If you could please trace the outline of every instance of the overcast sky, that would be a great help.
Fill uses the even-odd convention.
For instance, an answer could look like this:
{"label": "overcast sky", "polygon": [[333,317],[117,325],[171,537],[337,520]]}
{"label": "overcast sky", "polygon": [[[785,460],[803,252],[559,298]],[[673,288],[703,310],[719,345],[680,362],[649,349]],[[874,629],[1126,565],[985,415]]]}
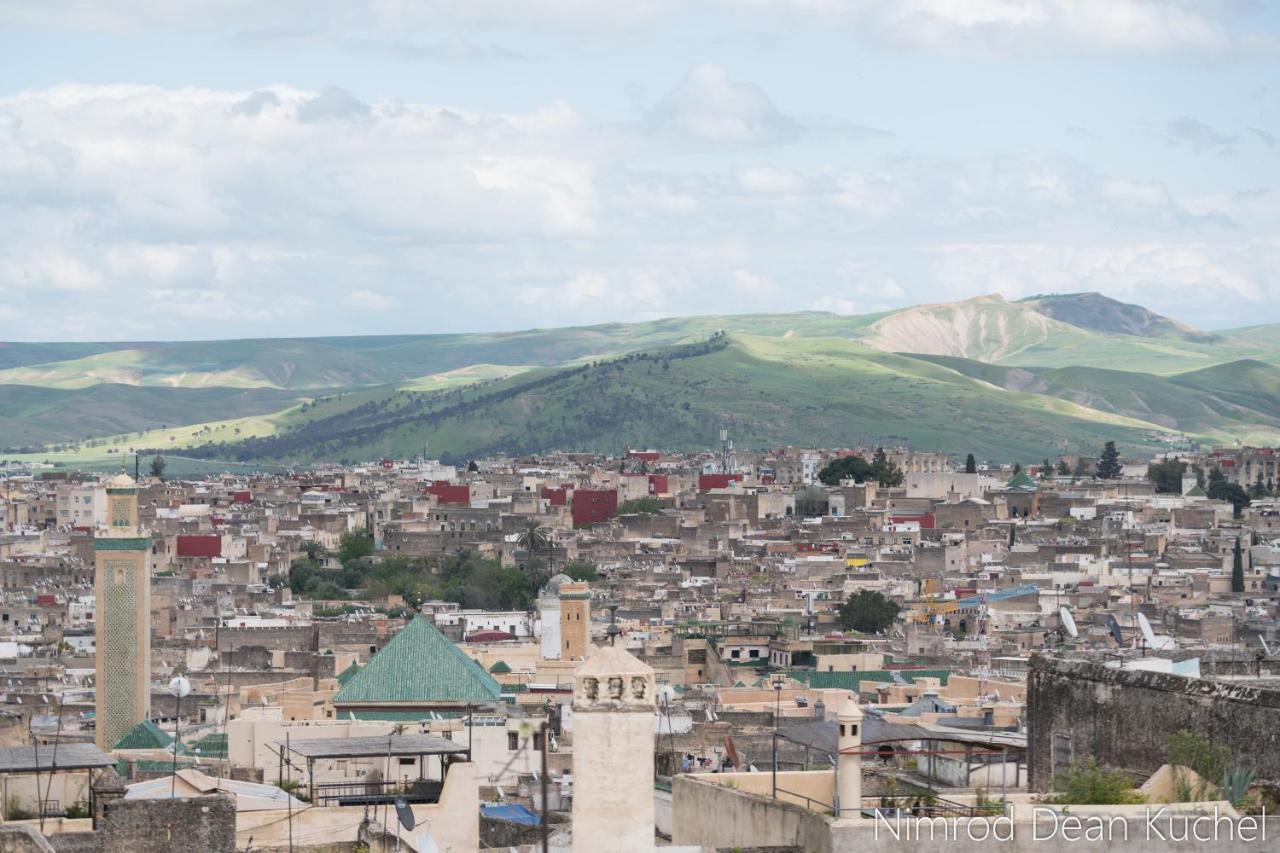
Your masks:
{"label": "overcast sky", "polygon": [[1098,290],[1209,329],[1280,320],[1280,9],[1260,0],[468,0],[0,0],[0,339],[125,339],[466,331],[634,320],[697,313],[815,310],[858,313],[980,295]]}

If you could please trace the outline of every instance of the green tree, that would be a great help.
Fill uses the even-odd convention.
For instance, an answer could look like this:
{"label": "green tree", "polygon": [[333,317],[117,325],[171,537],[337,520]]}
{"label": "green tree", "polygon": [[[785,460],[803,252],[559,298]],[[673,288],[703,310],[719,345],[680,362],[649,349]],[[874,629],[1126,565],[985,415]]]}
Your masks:
{"label": "green tree", "polygon": [[1049,460],[1046,457],[1042,462],[1039,472],[1039,478],[1043,480],[1049,479],[1053,473],[1053,467]]}
{"label": "green tree", "polygon": [[1238,484],[1228,482],[1220,469],[1215,467],[1209,474],[1206,494],[1210,499],[1232,503],[1233,517],[1240,518],[1243,509],[1251,503],[1251,499],[1244,489]]}
{"label": "green tree", "polygon": [[1245,589],[1243,558],[1241,544],[1241,539],[1237,535],[1234,545],[1231,587],[1233,593],[1243,593]]}
{"label": "green tree", "polygon": [[1123,470],[1118,450],[1114,441],[1107,441],[1105,445],[1097,466],[1097,476],[1102,479],[1117,479],[1121,477]]}
{"label": "green tree", "polygon": [[866,633],[878,633],[887,629],[895,620],[901,608],[899,604],[877,591],[861,590],[841,603],[839,610],[840,623],[844,628]]}
{"label": "green tree", "polygon": [[829,509],[829,500],[827,492],[818,486],[809,486],[797,491],[795,495],[795,513],[798,517],[807,518],[825,516]]}
{"label": "green tree", "polygon": [[371,556],[374,552],[374,541],[372,537],[366,534],[358,532],[348,532],[340,536],[338,556],[340,561],[345,565],[355,560]]}
{"label": "green tree", "polygon": [[832,486],[838,485],[842,480],[852,480],[859,483],[865,482],[869,479],[874,479],[874,470],[871,464],[860,456],[850,455],[831,461],[818,472],[818,478],[821,483]]}
{"label": "green tree", "polygon": [[163,479],[164,474],[167,464],[163,457],[157,453],[151,460],[149,471],[150,476],[157,479]]}
{"label": "green tree", "polygon": [[1021,463],[1015,463],[1014,467],[1012,472],[1015,477],[1022,472],[1023,469]]}
{"label": "green tree", "polygon": [[551,540],[549,529],[535,519],[528,519],[525,523],[525,527],[518,536],[517,543],[520,547],[524,548],[530,559],[535,558],[539,553],[548,549]]}
{"label": "green tree", "polygon": [[598,580],[599,576],[596,566],[588,562],[578,560],[567,562],[563,568],[563,573],[567,575],[575,581],[582,582],[590,582]]}
{"label": "green tree", "polygon": [[873,455],[872,467],[874,476],[881,487],[895,487],[901,485],[904,480],[904,475],[896,465],[888,459],[883,447],[877,447]]}
{"label": "green tree", "polygon": [[977,472],[976,460],[973,453],[969,453],[966,457],[964,472],[968,474],[972,474]]}
{"label": "green tree", "polygon": [[1182,494],[1182,480],[1187,468],[1187,463],[1176,458],[1171,458],[1161,462],[1151,463],[1148,468],[1147,478],[1153,485],[1156,493],[1175,494]]}
{"label": "green tree", "polygon": [[479,473],[479,468],[477,464],[474,460],[469,460],[466,469],[468,473]]}
{"label": "green tree", "polygon": [[1070,467],[1065,459],[1060,459],[1058,463],[1057,462],[1056,473],[1060,476],[1066,476],[1070,475],[1071,471]]}
{"label": "green tree", "polygon": [[1250,490],[1250,497],[1253,499],[1260,499],[1267,496],[1268,490],[1261,471],[1259,471],[1255,481]]}

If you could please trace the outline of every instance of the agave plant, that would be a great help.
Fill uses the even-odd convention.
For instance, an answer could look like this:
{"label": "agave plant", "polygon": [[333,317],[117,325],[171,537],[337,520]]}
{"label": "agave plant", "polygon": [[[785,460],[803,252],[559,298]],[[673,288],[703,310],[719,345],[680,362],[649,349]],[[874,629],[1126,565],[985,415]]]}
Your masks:
{"label": "agave plant", "polygon": [[1238,805],[1243,802],[1254,777],[1255,772],[1253,768],[1235,767],[1224,772],[1222,786],[1225,798],[1234,805]]}

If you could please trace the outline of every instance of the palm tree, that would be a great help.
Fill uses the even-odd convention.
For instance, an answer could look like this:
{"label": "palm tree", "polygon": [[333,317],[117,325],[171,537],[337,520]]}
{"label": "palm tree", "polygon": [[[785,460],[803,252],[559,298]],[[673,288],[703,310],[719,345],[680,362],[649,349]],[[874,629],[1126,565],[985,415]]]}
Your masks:
{"label": "palm tree", "polygon": [[529,519],[526,523],[524,531],[519,534],[517,543],[525,549],[531,559],[540,551],[548,550],[551,540],[550,530],[535,519]]}

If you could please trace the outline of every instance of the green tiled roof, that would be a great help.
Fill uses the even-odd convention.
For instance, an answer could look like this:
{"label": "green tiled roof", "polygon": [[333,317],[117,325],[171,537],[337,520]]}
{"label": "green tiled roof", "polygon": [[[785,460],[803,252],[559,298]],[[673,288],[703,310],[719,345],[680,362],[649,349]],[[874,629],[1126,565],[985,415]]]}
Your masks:
{"label": "green tiled roof", "polygon": [[[806,683],[812,689],[831,689],[858,690],[861,681],[893,683],[893,674],[889,671],[825,672],[809,671],[792,671],[788,673],[792,678]],[[920,677],[928,677],[939,678],[945,687],[950,674],[950,670],[940,669],[904,670],[899,672],[904,681],[910,683]]]}
{"label": "green tiled roof", "polygon": [[357,661],[353,661],[348,667],[336,676],[340,686],[344,686],[362,669]]}
{"label": "green tiled roof", "polygon": [[[150,749],[168,749],[173,742],[173,738],[152,722],[148,720],[139,723],[131,729],[114,745],[113,749],[139,750]],[[177,751],[181,754],[186,752],[185,748],[179,743]]]}
{"label": "green tiled roof", "polygon": [[1021,490],[1036,491],[1036,485],[1024,471],[1020,471],[1008,481],[1005,487],[1008,490]]}
{"label": "green tiled roof", "polygon": [[503,661],[499,660],[489,668],[489,673],[506,674],[511,672],[510,666]]}
{"label": "green tiled roof", "polygon": [[199,750],[199,755],[203,757],[225,758],[228,754],[228,736],[223,733],[212,733],[197,741],[192,746]]}
{"label": "green tiled roof", "polygon": [[334,705],[377,703],[491,702],[500,698],[501,686],[483,668],[460,651],[457,646],[442,635],[428,619],[418,615],[345,684],[333,699]]}

